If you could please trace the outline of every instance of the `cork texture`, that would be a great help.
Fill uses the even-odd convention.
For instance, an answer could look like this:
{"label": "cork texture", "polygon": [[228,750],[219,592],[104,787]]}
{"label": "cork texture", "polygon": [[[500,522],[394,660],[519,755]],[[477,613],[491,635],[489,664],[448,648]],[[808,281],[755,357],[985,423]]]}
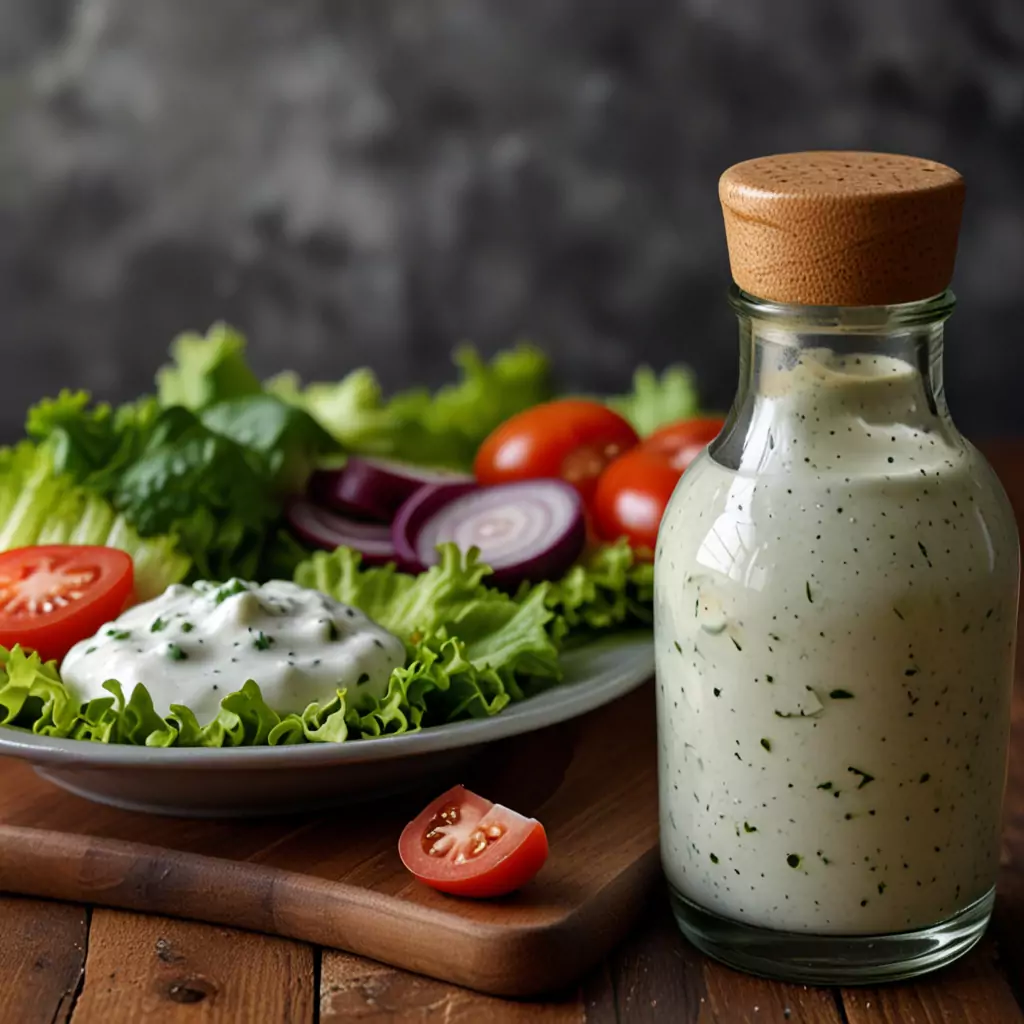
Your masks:
{"label": "cork texture", "polygon": [[733,278],[744,291],[767,300],[804,305],[854,306],[887,305],[924,299],[942,292],[951,283],[964,195],[963,177],[946,165],[914,157],[876,153],[827,151],[787,154],[758,158],[732,166],[722,175],[719,186]]}

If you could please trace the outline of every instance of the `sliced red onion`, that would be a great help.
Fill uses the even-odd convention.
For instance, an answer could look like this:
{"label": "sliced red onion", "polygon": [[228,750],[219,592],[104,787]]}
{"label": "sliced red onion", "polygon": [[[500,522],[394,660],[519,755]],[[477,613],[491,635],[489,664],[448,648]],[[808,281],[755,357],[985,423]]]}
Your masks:
{"label": "sliced red onion", "polygon": [[318,503],[343,512],[387,523],[391,522],[401,505],[423,486],[441,484],[470,482],[473,478],[462,474],[437,470],[430,470],[396,461],[352,456],[341,470],[318,470],[310,479],[309,496]]}
{"label": "sliced red onion", "polygon": [[453,541],[463,552],[477,546],[483,561],[493,568],[492,585],[512,589],[525,580],[533,582],[560,578],[581,554],[587,537],[582,502],[575,488],[556,480],[534,480],[478,489],[469,484],[421,488],[400,510],[391,530],[399,563],[408,571],[419,572],[438,561],[437,545]]}
{"label": "sliced red onion", "polygon": [[395,551],[389,527],[373,523],[360,522],[327,510],[305,499],[297,498],[290,501],[286,508],[286,517],[294,532],[311,545],[332,551],[341,545],[352,548],[362,553],[364,564],[383,564],[395,560]]}

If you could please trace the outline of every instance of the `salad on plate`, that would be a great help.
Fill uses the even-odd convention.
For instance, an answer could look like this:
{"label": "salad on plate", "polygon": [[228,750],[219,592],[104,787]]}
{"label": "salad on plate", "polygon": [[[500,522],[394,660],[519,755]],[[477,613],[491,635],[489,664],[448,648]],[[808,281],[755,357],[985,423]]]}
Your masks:
{"label": "salad on plate", "polygon": [[261,381],[246,362],[244,337],[220,324],[204,335],[179,336],[151,394],[115,408],[72,390],[38,402],[28,411],[25,440],[0,452],[0,725],[52,737],[149,746],[258,746],[377,738],[489,715],[560,683],[562,651],[649,625],[652,613],[653,551],[662,511],[680,474],[722,424],[699,416],[693,377],[684,367],[637,372],[631,394],[605,399],[554,395],[544,354],[524,344],[485,362],[469,347],[455,353],[460,380],[435,392],[414,388],[386,399],[372,370],[356,369],[338,382],[303,385],[293,374]]}

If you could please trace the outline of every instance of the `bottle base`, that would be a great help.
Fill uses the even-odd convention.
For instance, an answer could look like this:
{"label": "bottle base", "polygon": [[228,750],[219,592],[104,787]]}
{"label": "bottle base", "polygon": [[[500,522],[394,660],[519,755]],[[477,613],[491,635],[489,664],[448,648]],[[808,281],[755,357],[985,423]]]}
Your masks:
{"label": "bottle base", "polygon": [[995,888],[949,919],[919,930],[880,935],[840,936],[778,931],[754,927],[711,913],[688,900],[670,886],[670,899],[675,919],[684,936],[701,951],[729,966],[751,974],[784,981],[814,985],[868,985],[915,977],[945,967],[971,949],[981,938],[991,917],[995,896]]}

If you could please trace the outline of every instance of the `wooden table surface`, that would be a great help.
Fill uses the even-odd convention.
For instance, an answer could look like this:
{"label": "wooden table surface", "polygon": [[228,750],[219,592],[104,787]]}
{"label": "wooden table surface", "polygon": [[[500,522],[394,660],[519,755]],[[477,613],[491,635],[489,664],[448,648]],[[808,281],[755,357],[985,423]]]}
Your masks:
{"label": "wooden table surface", "polygon": [[[980,946],[953,967],[920,981],[875,988],[832,990],[774,983],[745,976],[705,959],[684,941],[672,923],[663,894],[653,900],[635,934],[577,987],[541,1003],[515,1003],[484,996],[341,953],[231,929],[104,909],[0,896],[0,1024],[134,1024],[138,1021],[258,1024],[353,1021],[464,1024],[536,1021],[551,1024],[591,1024],[808,1022],[812,1024],[1009,1024],[1024,1021],[1024,723],[1024,653],[1019,653],[1014,733],[1000,892],[993,924]],[[1024,444],[987,446],[1024,523]]]}

